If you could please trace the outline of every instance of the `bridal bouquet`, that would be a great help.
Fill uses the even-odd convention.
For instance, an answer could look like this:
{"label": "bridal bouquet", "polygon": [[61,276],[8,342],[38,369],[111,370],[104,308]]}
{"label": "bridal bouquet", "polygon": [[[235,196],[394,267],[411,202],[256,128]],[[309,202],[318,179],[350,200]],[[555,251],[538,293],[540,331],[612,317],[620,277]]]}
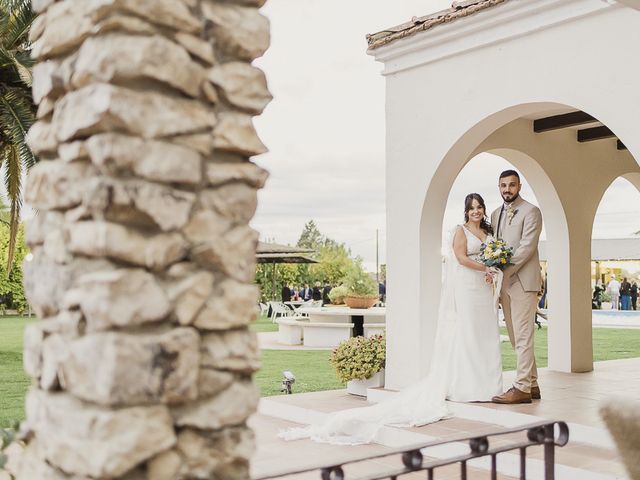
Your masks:
{"label": "bridal bouquet", "polygon": [[[481,251],[479,257],[480,262],[487,266],[496,268],[502,270],[508,265],[513,255],[513,249],[507,245],[505,241],[501,239],[494,239],[481,245]],[[497,312],[503,277],[503,274],[500,270],[497,274],[491,274],[490,283],[492,284],[494,309]]]}
{"label": "bridal bouquet", "polygon": [[505,241],[501,239],[495,239],[482,244],[479,258],[480,262],[490,267],[494,267],[499,269],[503,269],[508,265],[513,254],[513,249],[507,245]]}

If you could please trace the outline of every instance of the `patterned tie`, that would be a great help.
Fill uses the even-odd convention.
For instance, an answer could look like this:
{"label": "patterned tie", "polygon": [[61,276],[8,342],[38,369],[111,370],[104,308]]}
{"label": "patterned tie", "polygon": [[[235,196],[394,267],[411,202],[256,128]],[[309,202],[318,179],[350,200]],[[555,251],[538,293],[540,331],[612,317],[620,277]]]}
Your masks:
{"label": "patterned tie", "polygon": [[504,228],[506,223],[506,219],[508,215],[508,211],[511,206],[510,204],[505,203],[503,205],[499,219],[498,228],[498,237],[501,238],[500,235],[504,233]]}

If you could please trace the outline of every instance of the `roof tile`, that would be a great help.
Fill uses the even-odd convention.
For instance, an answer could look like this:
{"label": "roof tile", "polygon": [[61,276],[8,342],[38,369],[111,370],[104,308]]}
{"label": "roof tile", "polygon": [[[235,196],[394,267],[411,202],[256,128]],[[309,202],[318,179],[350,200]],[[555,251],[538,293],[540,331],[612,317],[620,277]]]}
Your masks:
{"label": "roof tile", "polygon": [[452,7],[438,12],[421,17],[413,17],[411,21],[376,33],[367,35],[367,39],[369,50],[373,50],[397,40],[411,36],[417,33],[431,29],[439,25],[450,23],[456,20],[490,8],[508,1],[509,0],[461,0],[454,1]]}

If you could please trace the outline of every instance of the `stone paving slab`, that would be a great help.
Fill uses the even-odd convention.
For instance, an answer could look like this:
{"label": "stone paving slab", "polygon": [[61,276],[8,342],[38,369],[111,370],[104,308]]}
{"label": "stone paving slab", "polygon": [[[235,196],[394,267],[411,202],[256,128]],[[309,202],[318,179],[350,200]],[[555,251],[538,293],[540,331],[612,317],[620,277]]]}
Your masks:
{"label": "stone paving slab", "polygon": [[[569,374],[542,369],[539,373],[543,399],[528,405],[459,404],[462,417],[456,417],[420,427],[408,429],[388,428],[390,432],[383,435],[390,443],[407,440],[407,445],[422,437],[426,442],[434,438],[445,439],[464,434],[469,436],[503,429],[505,424],[528,424],[543,418],[568,421],[570,425],[570,443],[556,450],[556,479],[610,480],[626,478],[625,470],[598,415],[598,404],[607,394],[624,392],[627,396],[640,401],[640,358],[595,363],[594,373]],[[336,390],[262,398],[260,413],[251,418],[251,425],[257,430],[258,450],[252,462],[253,476],[289,467],[298,468],[317,464],[319,459],[328,464],[342,462],[346,459],[383,452],[391,447],[377,444],[352,447],[342,447],[318,444],[307,440],[286,442],[276,437],[278,430],[305,423],[303,417],[316,418],[329,412],[367,405],[366,400],[347,394],[345,390]],[[528,451],[528,478],[534,479],[543,478],[541,469],[543,453],[541,448],[535,447]],[[500,479],[516,478],[517,454],[505,454],[499,457]],[[487,466],[479,463],[473,467],[468,477],[472,479],[488,478]],[[459,467],[449,467],[435,478],[459,478]],[[369,468],[375,469],[398,461],[390,458]],[[514,372],[505,372],[505,385],[512,380]],[[315,474],[291,478],[319,478],[319,473]],[[463,446],[456,445],[440,453],[445,454]],[[498,444],[512,439],[504,437],[494,441]],[[298,423],[286,420],[288,416],[296,419]],[[424,472],[415,478],[426,478]]]}

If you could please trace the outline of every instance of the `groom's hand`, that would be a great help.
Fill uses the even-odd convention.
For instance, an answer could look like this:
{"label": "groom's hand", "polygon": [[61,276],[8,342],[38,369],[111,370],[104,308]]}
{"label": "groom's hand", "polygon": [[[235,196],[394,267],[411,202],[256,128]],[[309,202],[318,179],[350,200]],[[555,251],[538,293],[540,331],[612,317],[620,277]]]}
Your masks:
{"label": "groom's hand", "polygon": [[503,285],[506,286],[511,286],[517,279],[517,277],[515,269],[513,266],[508,266],[503,272],[504,276],[503,281]]}

